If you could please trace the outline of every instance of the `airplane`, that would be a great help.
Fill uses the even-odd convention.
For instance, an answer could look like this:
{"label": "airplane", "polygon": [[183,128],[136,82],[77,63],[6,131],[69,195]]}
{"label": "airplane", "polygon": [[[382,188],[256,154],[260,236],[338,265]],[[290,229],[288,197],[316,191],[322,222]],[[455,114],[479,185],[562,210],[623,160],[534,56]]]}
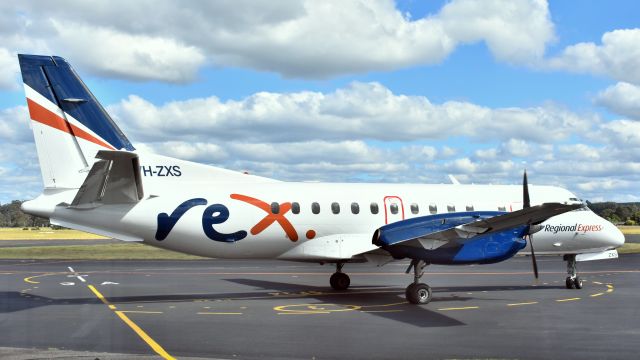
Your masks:
{"label": "airplane", "polygon": [[336,265],[336,271],[330,278],[330,286],[337,291],[347,290],[351,278],[342,270],[345,264],[371,262],[380,266],[395,260],[411,259],[407,274],[413,271],[413,281],[405,290],[406,300],[413,304],[428,304],[432,298],[431,288],[420,280],[428,264],[455,265],[498,263],[523,252],[531,254],[535,278],[538,274],[535,253],[563,255],[567,265],[566,288],[580,289],[584,285],[576,270],[576,261],[617,258],[617,248],[624,244],[624,236],[614,225],[595,214],[570,191],[554,186],[528,186],[526,170],[521,185],[415,184],[401,184],[286,182],[149,153],[135,148],[65,59],[57,56],[18,55],[44,188],[40,196],[21,205],[25,213],[50,219],[51,224],[190,254],[214,258],[274,259]]}

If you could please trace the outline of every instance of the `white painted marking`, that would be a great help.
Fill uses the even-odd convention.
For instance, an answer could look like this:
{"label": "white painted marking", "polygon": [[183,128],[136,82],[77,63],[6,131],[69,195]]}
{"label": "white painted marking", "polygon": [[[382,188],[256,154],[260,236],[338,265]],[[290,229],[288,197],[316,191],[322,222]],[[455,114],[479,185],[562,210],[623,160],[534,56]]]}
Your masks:
{"label": "white painted marking", "polygon": [[67,286],[72,286],[76,284],[73,282],[63,282],[61,283],[60,284],[60,285]]}
{"label": "white painted marking", "polygon": [[99,285],[118,285],[119,283],[107,281],[104,282]]}
{"label": "white painted marking", "polygon": [[82,282],[86,282],[86,281],[83,277],[88,275],[79,275],[73,268],[69,266],[68,268],[70,272],[74,273],[74,274],[67,277],[72,277],[72,276],[77,278]]}

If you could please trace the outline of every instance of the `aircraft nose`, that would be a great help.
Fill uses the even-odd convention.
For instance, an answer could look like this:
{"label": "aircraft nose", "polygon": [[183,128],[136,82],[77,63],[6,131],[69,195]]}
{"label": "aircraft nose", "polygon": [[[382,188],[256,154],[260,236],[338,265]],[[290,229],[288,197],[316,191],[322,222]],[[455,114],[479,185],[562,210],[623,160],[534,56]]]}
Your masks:
{"label": "aircraft nose", "polygon": [[618,248],[625,244],[625,237],[623,233],[614,225],[610,223],[609,224],[609,228],[607,232],[607,239],[610,244],[613,248]]}

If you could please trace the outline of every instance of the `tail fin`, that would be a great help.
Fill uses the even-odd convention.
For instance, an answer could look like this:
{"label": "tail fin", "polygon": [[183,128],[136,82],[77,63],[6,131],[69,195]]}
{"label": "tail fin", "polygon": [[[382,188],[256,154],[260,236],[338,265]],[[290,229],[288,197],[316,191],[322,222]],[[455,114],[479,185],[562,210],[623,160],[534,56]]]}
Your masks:
{"label": "tail fin", "polygon": [[133,146],[71,67],[63,58],[52,56],[28,55],[18,54],[22,77],[41,170],[45,188],[80,188],[99,150],[134,150]]}

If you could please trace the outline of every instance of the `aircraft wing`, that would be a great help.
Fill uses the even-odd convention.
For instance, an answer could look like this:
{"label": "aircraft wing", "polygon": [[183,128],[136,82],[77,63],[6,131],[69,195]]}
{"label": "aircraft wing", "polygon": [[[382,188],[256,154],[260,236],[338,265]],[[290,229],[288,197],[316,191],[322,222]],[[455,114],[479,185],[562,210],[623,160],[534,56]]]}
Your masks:
{"label": "aircraft wing", "polygon": [[568,205],[557,203],[545,203],[509,213],[489,212],[474,212],[443,214],[404,220],[381,227],[375,234],[373,243],[379,246],[391,246],[401,244],[407,246],[419,247],[429,249],[434,249],[449,243],[463,243],[478,235],[484,235],[511,229],[521,226],[536,225],[554,216],[580,208],[583,205]]}

